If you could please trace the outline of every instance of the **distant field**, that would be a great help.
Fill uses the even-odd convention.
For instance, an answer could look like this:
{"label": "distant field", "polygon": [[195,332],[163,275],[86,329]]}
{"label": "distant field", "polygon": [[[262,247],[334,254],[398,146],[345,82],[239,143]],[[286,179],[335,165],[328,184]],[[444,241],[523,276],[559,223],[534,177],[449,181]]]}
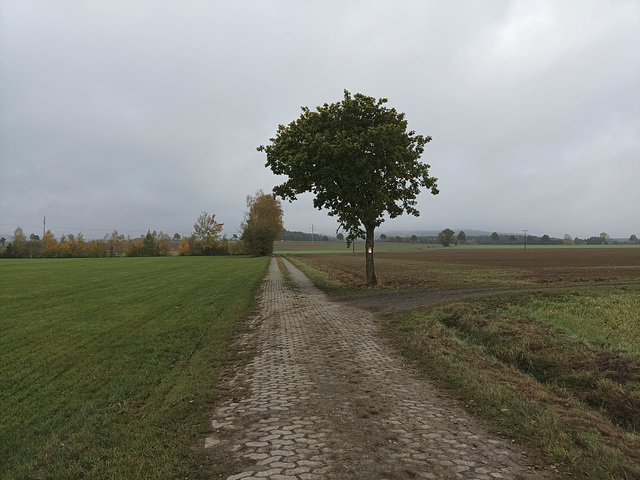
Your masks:
{"label": "distant field", "polygon": [[[381,288],[404,289],[443,289],[473,287],[510,287],[515,285],[572,284],[636,281],[640,281],[640,248],[562,248],[518,249],[488,248],[468,249],[441,248],[404,250],[400,249],[378,250],[375,255],[376,272]],[[349,255],[327,254],[320,255],[303,252],[294,253],[296,257],[325,272],[331,279],[350,286],[365,287],[365,271],[364,252]]]}
{"label": "distant field", "polygon": [[209,406],[220,393],[216,384],[221,366],[235,358],[229,342],[254,304],[254,293],[266,271],[269,258],[193,257],[164,258],[0,260],[0,479],[115,478],[206,478],[218,471],[203,450],[193,448],[209,429]]}
{"label": "distant field", "polygon": [[[282,241],[274,243],[274,252],[279,254],[302,253],[343,253],[364,252],[365,245],[364,241],[360,240],[347,249],[345,242],[329,241]],[[524,251],[524,245],[457,245],[445,248],[440,245],[432,244],[387,242],[375,241],[375,251],[379,252],[403,250],[412,251],[428,251],[439,250],[452,251],[469,250],[473,251],[482,250],[492,251],[497,250],[507,250]],[[566,251],[585,249],[635,249],[640,253],[640,245],[580,245],[574,246],[566,245],[527,245],[526,250],[568,250]]]}
{"label": "distant field", "polygon": [[[328,241],[318,241],[314,242],[300,241],[281,241],[274,243],[274,252],[279,254],[298,253],[363,253],[365,248],[364,241],[357,241],[348,248],[346,246],[346,242]],[[439,247],[420,244],[385,242],[376,243],[376,251],[405,250],[414,250],[432,248],[439,248]]]}

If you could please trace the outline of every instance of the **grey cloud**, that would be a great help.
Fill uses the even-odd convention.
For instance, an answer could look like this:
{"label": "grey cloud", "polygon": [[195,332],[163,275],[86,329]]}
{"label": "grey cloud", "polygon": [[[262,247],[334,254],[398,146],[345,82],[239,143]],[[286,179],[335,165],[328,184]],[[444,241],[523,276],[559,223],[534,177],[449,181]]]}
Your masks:
{"label": "grey cloud", "polygon": [[[7,0],[0,5],[0,229],[40,222],[42,215],[57,219],[54,225],[126,230],[166,229],[188,234],[199,211],[213,212],[233,234],[243,218],[245,196],[261,189],[268,191],[280,180],[264,168],[265,157],[254,149],[274,135],[278,124],[287,124],[300,114],[299,108],[341,100],[343,89],[389,99],[389,104],[406,113],[411,129],[434,136],[423,157],[440,181],[441,195],[420,194],[421,218],[403,217],[384,223],[383,229],[483,228],[587,236],[605,230],[614,236],[640,233],[640,190],[636,187],[640,172],[640,6],[635,1],[461,2],[301,2],[277,1],[217,2],[88,2]],[[298,202],[284,204],[286,228],[309,231],[311,223],[330,234],[336,229],[335,221],[315,209],[306,195]]]}

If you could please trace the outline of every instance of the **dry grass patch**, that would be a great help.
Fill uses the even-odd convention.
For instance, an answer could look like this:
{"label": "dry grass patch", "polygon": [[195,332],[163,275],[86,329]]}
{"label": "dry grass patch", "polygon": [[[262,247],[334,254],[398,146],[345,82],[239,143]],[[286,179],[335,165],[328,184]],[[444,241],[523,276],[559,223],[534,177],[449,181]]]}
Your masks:
{"label": "dry grass patch", "polygon": [[453,304],[396,316],[386,324],[385,331],[400,351],[414,362],[421,371],[458,395],[471,411],[490,421],[494,429],[528,446],[565,474],[580,478],[640,478],[640,356],[630,352],[606,350],[578,339],[573,335],[533,318],[521,317],[508,313],[511,305],[532,301],[531,295],[509,295]]}

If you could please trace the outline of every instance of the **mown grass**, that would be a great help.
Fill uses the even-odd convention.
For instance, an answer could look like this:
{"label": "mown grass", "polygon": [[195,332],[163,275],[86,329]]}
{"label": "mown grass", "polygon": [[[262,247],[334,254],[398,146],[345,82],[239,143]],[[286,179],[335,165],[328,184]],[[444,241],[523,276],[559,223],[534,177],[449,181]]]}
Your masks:
{"label": "mown grass", "polygon": [[500,315],[507,316],[512,315],[522,318],[534,318],[540,321],[551,324],[586,342],[606,348],[634,352],[640,355],[640,296],[635,288],[622,286],[615,289],[600,289],[576,290],[548,295],[542,295],[523,304],[511,305]]}
{"label": "mown grass", "polygon": [[0,412],[0,479],[147,478],[207,478],[225,471],[225,465],[216,465],[197,443],[209,431],[208,413],[212,403],[221,394],[217,383],[222,365],[238,357],[229,344],[254,305],[254,293],[266,271],[268,259],[193,257],[139,259],[10,260],[0,263]]}
{"label": "mown grass", "polygon": [[[506,293],[407,312],[385,319],[382,330],[399,351],[425,375],[460,399],[470,411],[486,420],[494,431],[513,439],[541,459],[544,465],[554,467],[561,477],[593,479],[640,479],[640,316],[640,285],[635,281],[620,286],[580,287],[564,284],[560,290],[534,290]],[[309,257],[295,257],[308,276],[321,288],[340,296],[362,293],[362,289],[337,281],[340,277],[320,262],[308,262]],[[456,285],[462,272],[443,263],[436,278],[444,285]],[[489,265],[475,269],[472,276],[483,278],[483,273],[495,272],[496,268]],[[371,290],[372,295],[386,287],[380,286]]]}

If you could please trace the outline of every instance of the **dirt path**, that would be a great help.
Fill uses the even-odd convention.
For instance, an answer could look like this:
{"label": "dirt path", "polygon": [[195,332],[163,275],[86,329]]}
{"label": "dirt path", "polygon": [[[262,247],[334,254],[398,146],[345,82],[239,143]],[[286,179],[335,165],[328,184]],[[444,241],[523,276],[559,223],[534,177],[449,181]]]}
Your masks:
{"label": "dirt path", "polygon": [[274,258],[262,290],[260,316],[245,343],[256,348],[256,358],[238,373],[231,386],[237,397],[221,406],[213,413],[213,432],[204,442],[214,455],[234,459],[240,468],[227,480],[250,479],[295,480],[345,479],[445,479],[546,478],[543,473],[526,467],[529,461],[510,441],[489,435],[466,412],[403,364],[399,358],[377,338],[371,312],[332,302],[297,269],[285,260],[289,274],[285,280]]}
{"label": "dirt path", "polygon": [[488,288],[484,289],[471,289],[418,291],[412,292],[403,291],[397,292],[388,292],[384,291],[353,296],[346,299],[336,300],[339,302],[349,306],[363,309],[380,314],[392,314],[397,312],[458,301],[466,299],[520,291],[524,291],[524,289],[517,290],[509,289]]}

